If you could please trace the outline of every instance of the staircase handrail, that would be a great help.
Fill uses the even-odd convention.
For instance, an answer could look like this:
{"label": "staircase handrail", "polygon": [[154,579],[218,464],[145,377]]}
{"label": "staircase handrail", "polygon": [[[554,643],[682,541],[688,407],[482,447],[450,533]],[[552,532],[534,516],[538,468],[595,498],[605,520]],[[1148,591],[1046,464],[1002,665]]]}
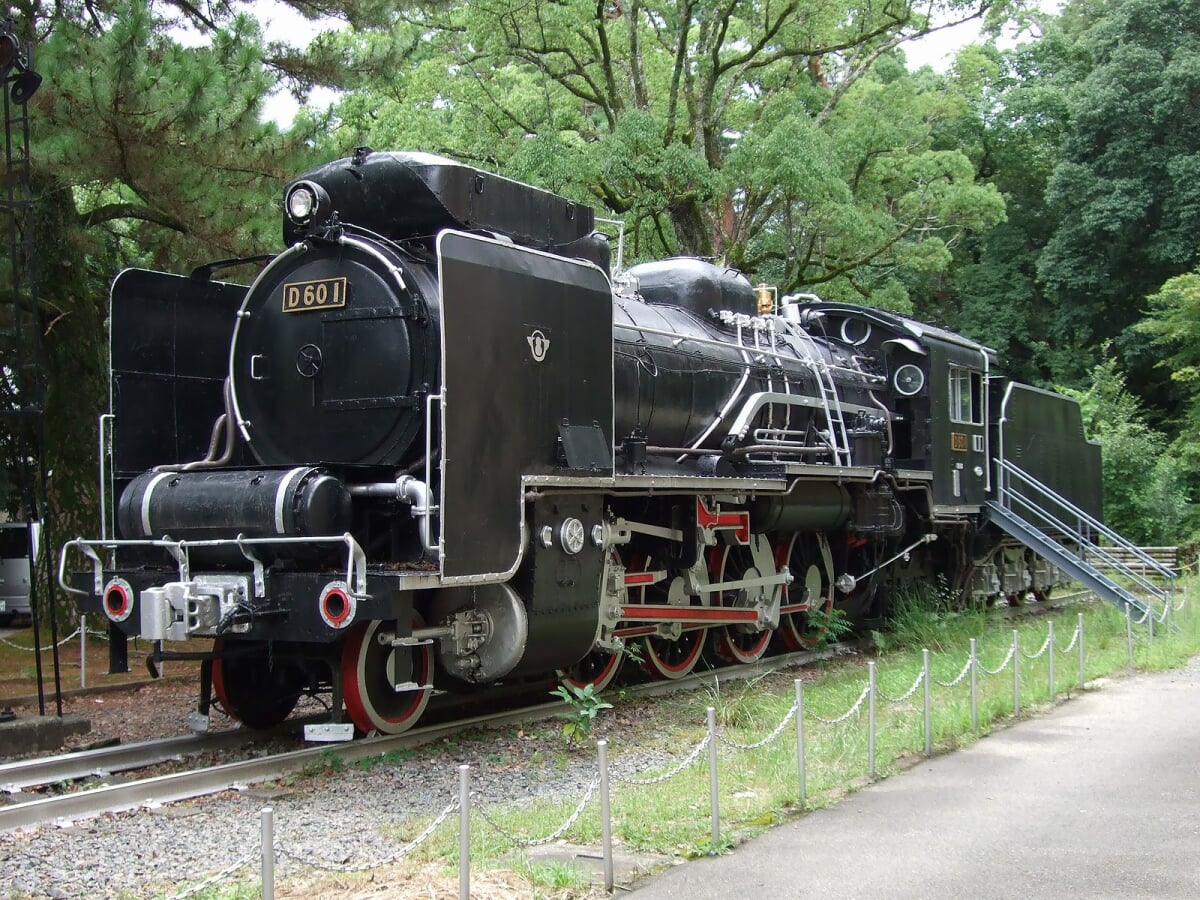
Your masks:
{"label": "staircase handrail", "polygon": [[[1131,542],[1070,501],[1039,481],[1031,475],[1005,459],[997,458],[996,462],[1002,473],[1010,474],[1039,491],[1044,495],[1072,513],[1091,529],[1106,537],[1115,545],[1132,553],[1138,560],[1172,582],[1176,576],[1175,572],[1144,552],[1141,548]],[[1025,501],[1027,505],[1032,505],[1032,501],[1013,489],[1005,477],[999,479],[999,492],[1002,505],[1006,505],[1005,500],[1006,496],[1011,495]],[[1066,532],[1071,530],[1063,523],[1057,522]],[[1101,549],[1097,543],[1096,548]]]}
{"label": "staircase handrail", "polygon": [[[1082,551],[1079,555],[1080,561],[1085,563],[1087,556],[1097,559],[1131,580],[1136,587],[1151,595],[1163,600],[1172,595],[1173,590],[1165,588],[1150,581],[1143,575],[1106,551],[1101,545],[1088,543],[1089,549],[1086,556]],[[1022,494],[1013,491],[1012,496],[1018,503],[1037,514],[1043,522],[1059,529],[1067,534],[1084,540],[1082,535],[1074,533],[1070,526],[1042,508],[1037,506]],[[1095,577],[1114,584],[1108,577],[1098,572]]]}
{"label": "staircase handrail", "polygon": [[[1048,554],[1047,558],[1066,568],[1068,572],[1075,575],[1098,596],[1120,607],[1128,607],[1142,614],[1155,605],[1153,599],[1135,594],[1132,590],[1118,584],[1068,547],[1059,543],[1009,508],[992,499],[988,504],[997,525],[1040,554]],[[1156,588],[1151,592],[1162,600],[1162,591]],[[1079,571],[1074,571],[1072,566],[1077,566]]]}

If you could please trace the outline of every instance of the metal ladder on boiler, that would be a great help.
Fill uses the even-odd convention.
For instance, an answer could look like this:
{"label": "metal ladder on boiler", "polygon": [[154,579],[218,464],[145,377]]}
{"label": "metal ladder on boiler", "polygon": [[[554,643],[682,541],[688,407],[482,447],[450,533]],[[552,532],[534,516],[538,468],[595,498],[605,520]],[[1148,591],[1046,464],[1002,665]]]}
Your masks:
{"label": "metal ladder on boiler", "polygon": [[997,458],[996,499],[987,501],[990,520],[1008,534],[1057,566],[1098,596],[1119,608],[1133,610],[1136,617],[1157,616],[1156,608],[1167,610],[1173,601],[1176,572],[1154,559],[1137,546],[1009,461]]}
{"label": "metal ladder on boiler", "polygon": [[830,366],[823,361],[819,347],[809,334],[802,328],[796,327],[793,332],[801,336],[810,349],[809,366],[813,372],[817,385],[819,397],[829,429],[829,443],[833,456],[833,464],[839,466],[848,466],[852,465],[850,447],[840,400]]}

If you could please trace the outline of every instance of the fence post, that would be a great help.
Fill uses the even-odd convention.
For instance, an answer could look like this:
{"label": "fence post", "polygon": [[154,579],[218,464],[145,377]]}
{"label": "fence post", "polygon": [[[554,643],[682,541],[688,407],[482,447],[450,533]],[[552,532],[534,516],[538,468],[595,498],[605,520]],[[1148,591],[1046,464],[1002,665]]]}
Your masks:
{"label": "fence post", "polygon": [[932,750],[931,717],[931,679],[929,655],[929,649],[923,649],[923,678],[924,708],[923,717],[924,739],[924,752],[927,757],[931,756]]}
{"label": "fence post", "polygon": [[612,893],[614,882],[610,804],[610,793],[607,752],[607,740],[599,740],[597,744],[599,753],[601,808],[602,844],[604,885],[606,891]]}
{"label": "fence post", "polygon": [[1126,630],[1128,657],[1128,664],[1131,671],[1134,667],[1134,650],[1132,620],[1132,607],[1127,603],[1125,608],[1126,616]]}
{"label": "fence post", "polygon": [[86,622],[86,615],[81,614],[79,630],[80,638],[80,688],[86,688],[86,637],[87,633]]}
{"label": "fence post", "polygon": [[970,698],[972,731],[978,734],[979,728],[977,690],[977,650],[976,639],[972,638],[970,642],[970,657],[969,661],[970,673]]}
{"label": "fence post", "polygon": [[1084,628],[1084,614],[1079,612],[1077,623],[1079,644],[1078,649],[1079,687],[1082,691],[1085,687],[1085,658],[1084,637],[1085,633]]}
{"label": "fence post", "polygon": [[1020,646],[1019,631],[1013,628],[1013,641],[1012,645],[1013,651],[1013,712],[1014,718],[1019,717],[1020,709]]}
{"label": "fence post", "polygon": [[273,823],[273,811],[271,807],[266,807],[261,810],[260,816],[261,836],[261,860],[262,900],[273,900],[274,894],[274,856]]}
{"label": "fence post", "polygon": [[1054,621],[1049,621],[1048,626],[1048,676],[1049,698],[1051,704],[1053,704],[1056,696],[1055,683],[1055,655],[1056,651],[1054,631]]}
{"label": "fence post", "polygon": [[715,708],[710,706],[707,711],[709,751],[710,789],[711,823],[711,837],[714,848],[719,844],[720,838],[719,811],[719,786],[717,764],[717,745]]}
{"label": "fence post", "polygon": [[460,809],[459,828],[459,900],[469,900],[470,892],[470,766],[462,763],[459,767],[459,805]]}
{"label": "fence post", "polygon": [[1155,636],[1155,623],[1156,617],[1152,599],[1147,601],[1148,611],[1147,615],[1148,631],[1148,639],[1150,644],[1153,644]]}
{"label": "fence post", "polygon": [[796,719],[797,760],[798,772],[799,800],[802,809],[806,804],[806,769],[804,723],[803,688],[802,680],[798,678],[794,680],[795,689]]}
{"label": "fence post", "polygon": [[868,694],[868,756],[869,776],[873,779],[876,775],[876,748],[875,744],[876,736],[876,665],[875,661],[868,661],[868,670],[869,685]]}

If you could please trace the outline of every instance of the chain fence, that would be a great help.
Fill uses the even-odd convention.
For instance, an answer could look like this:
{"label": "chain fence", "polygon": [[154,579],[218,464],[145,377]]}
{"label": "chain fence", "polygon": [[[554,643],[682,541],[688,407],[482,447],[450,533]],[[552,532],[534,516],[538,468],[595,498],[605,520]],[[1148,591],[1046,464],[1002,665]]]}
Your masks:
{"label": "chain fence", "polygon": [[[712,837],[716,847],[720,834],[718,744],[736,754],[760,749],[778,740],[790,725],[795,725],[798,796],[802,808],[807,802],[805,721],[810,720],[826,726],[839,726],[868,706],[868,775],[876,776],[876,701],[881,698],[893,706],[905,703],[924,687],[924,739],[926,755],[932,755],[931,688],[953,689],[969,678],[972,728],[978,732],[978,676],[998,676],[1012,665],[1014,685],[1013,716],[1020,713],[1020,661],[1047,658],[1051,703],[1057,698],[1054,667],[1056,655],[1076,653],[1079,661],[1078,686],[1085,687],[1085,651],[1084,618],[1081,612],[1068,644],[1059,648],[1052,621],[1037,653],[1022,652],[1017,629],[1004,660],[994,669],[981,664],[973,638],[966,661],[953,679],[945,682],[932,676],[929,650],[922,650],[923,665],[909,688],[901,696],[891,697],[878,689],[875,661],[868,662],[868,682],[844,714],[827,717],[805,708],[802,680],[794,679],[795,700],[765,736],[751,743],[739,743],[717,727],[714,707],[707,708],[707,734],[683,757],[664,772],[646,777],[609,774],[606,741],[598,741],[598,769],[565,821],[545,837],[523,837],[499,822],[496,815],[478,803],[479,795],[469,791],[469,766],[460,766],[459,796],[451,800],[416,837],[382,859],[358,863],[336,863],[290,849],[274,839],[273,814],[269,808],[262,810],[262,840],[258,849],[169,899],[178,900],[194,896],[252,865],[257,855],[262,855],[262,898],[273,900],[274,859],[281,857],[306,867],[343,874],[367,872],[399,861],[420,847],[458,810],[460,898],[469,898],[470,864],[470,816],[473,811],[489,827],[513,845],[529,849],[561,840],[577,823],[598,792],[600,796],[605,888],[613,890],[610,791],[613,781],[628,788],[658,785],[687,771],[708,751]],[[1132,611],[1127,608],[1127,623],[1133,623]]]}
{"label": "chain fence", "polygon": [[388,856],[370,862],[351,864],[336,863],[331,861],[318,859],[290,850],[275,841],[271,843],[276,853],[308,867],[324,871],[344,874],[365,872],[389,865],[402,859],[426,842],[460,805],[459,801],[456,797],[442,810],[420,834]]}
{"label": "chain fence", "polygon": [[750,751],[766,746],[779,738],[785,728],[796,716],[798,708],[794,703],[773,731],[759,741],[747,744],[736,743],[718,732],[717,737],[722,744],[736,751]]}
{"label": "chain fence", "polygon": [[890,697],[880,690],[878,693],[879,697],[889,703],[896,704],[901,704],[908,700],[923,684],[925,680],[925,674],[922,670],[917,676],[910,688],[902,695],[894,698]]}
{"label": "chain fence", "polygon": [[1056,646],[1055,648],[1059,653],[1066,654],[1072,651],[1083,634],[1082,623],[1079,623],[1073,632],[1071,640],[1066,647],[1059,650]]}
{"label": "chain fence", "polygon": [[1017,651],[1015,647],[1010,647],[1009,651],[1005,658],[997,668],[991,669],[983,665],[979,665],[979,671],[984,674],[990,676],[997,676],[1006,669]]}
{"label": "chain fence", "polygon": [[1034,660],[1039,658],[1045,654],[1050,645],[1052,636],[1052,632],[1048,633],[1039,650],[1033,654],[1025,653],[1022,649],[1021,653],[1024,658],[1028,660]]}
{"label": "chain fence", "polygon": [[202,881],[183,891],[170,895],[169,900],[184,900],[197,895],[223,881],[227,880],[240,870],[250,865],[258,854],[251,853]]}
{"label": "chain fence", "polygon": [[840,716],[832,718],[826,718],[814,712],[809,711],[809,715],[817,721],[828,726],[838,725],[846,721],[856,714],[871,694],[873,688],[869,685],[864,689],[850,709]]}
{"label": "chain fence", "polygon": [[949,689],[956,687],[971,671],[975,662],[974,658],[969,656],[963,667],[958,674],[953,680],[946,682],[934,679],[934,683],[944,688]]}
{"label": "chain fence", "polygon": [[47,652],[51,650],[55,647],[62,647],[69,642],[77,637],[80,633],[79,629],[76,630],[56,643],[52,643],[41,647],[27,647],[13,642],[5,638],[0,638],[0,643],[14,649],[24,652],[32,653],[37,652]]}
{"label": "chain fence", "polygon": [[547,845],[557,840],[573,826],[591,799],[600,782],[600,778],[598,774],[588,786],[583,797],[564,823],[557,829],[545,837],[533,839],[523,838],[508,831],[505,827],[501,825],[480,806],[473,807],[482,819],[497,832],[511,843],[523,847],[534,847]]}
{"label": "chain fence", "polygon": [[632,786],[649,786],[664,782],[676,776],[691,766],[699,757],[709,745],[710,737],[706,735],[681,762],[666,772],[658,775],[643,779],[618,776],[613,775],[613,781]]}

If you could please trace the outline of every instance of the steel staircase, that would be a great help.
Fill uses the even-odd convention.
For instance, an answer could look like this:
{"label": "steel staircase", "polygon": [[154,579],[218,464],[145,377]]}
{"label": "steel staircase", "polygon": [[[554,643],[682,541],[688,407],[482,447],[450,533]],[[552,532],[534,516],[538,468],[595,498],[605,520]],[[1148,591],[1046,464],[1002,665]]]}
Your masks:
{"label": "steel staircase", "polygon": [[[987,501],[990,520],[1007,533],[1055,565],[1103,599],[1119,608],[1133,610],[1136,618],[1156,614],[1156,608],[1166,609],[1173,601],[1175,572],[1018,467],[1003,459],[997,459],[996,499]],[[1112,549],[1124,551],[1118,555]]]}

